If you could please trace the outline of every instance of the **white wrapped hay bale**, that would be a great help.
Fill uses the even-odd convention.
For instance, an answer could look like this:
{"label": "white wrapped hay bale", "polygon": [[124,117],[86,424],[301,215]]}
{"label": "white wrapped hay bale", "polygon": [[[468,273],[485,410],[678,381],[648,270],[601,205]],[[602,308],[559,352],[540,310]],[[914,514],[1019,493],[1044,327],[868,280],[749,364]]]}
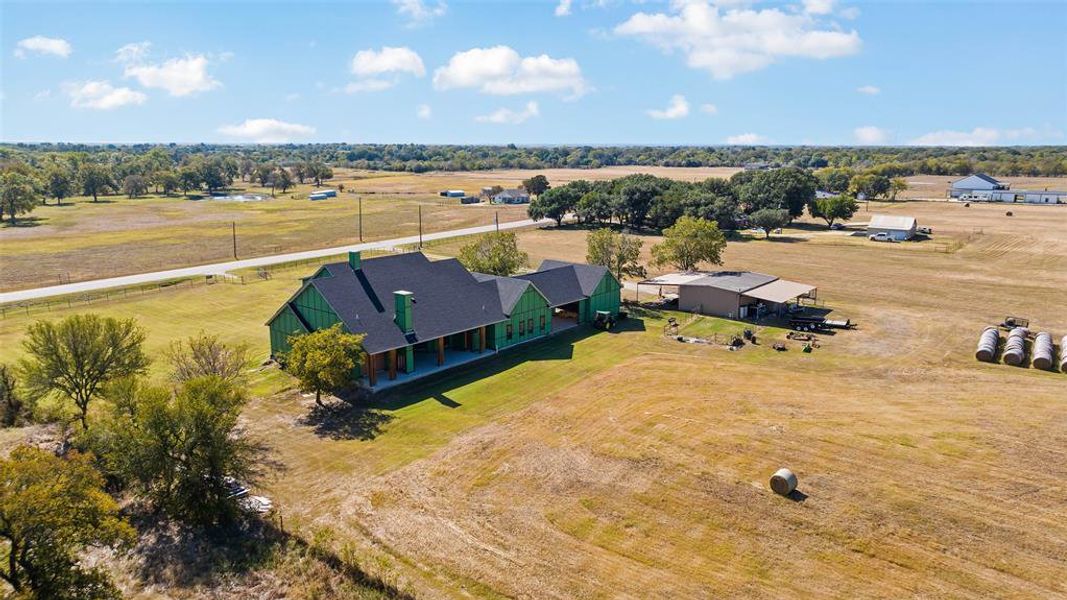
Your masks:
{"label": "white wrapped hay bale", "polygon": [[987,326],[980,335],[975,355],[977,360],[985,362],[992,362],[995,360],[997,348],[1000,339],[999,330],[996,326]]}
{"label": "white wrapped hay bale", "polygon": [[1060,368],[1061,372],[1067,373],[1067,334],[1060,340]]}
{"label": "white wrapped hay bale", "polygon": [[1017,327],[1010,331],[1007,338],[1003,355],[1003,360],[1005,364],[1014,365],[1023,365],[1026,357],[1026,343],[1028,332],[1027,328]]}
{"label": "white wrapped hay bale", "polygon": [[787,496],[793,492],[797,486],[797,477],[792,471],[786,468],[781,468],[774,473],[770,479],[770,487],[776,493],[783,496]]}
{"label": "white wrapped hay bale", "polygon": [[1052,369],[1054,364],[1053,345],[1051,333],[1046,332],[1038,332],[1035,337],[1032,352],[1032,366],[1037,369],[1047,370]]}

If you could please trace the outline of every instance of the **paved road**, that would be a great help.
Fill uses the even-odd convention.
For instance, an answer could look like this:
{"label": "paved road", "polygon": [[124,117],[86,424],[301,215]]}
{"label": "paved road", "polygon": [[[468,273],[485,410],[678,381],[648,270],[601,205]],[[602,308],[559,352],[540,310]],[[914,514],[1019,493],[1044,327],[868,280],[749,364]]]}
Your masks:
{"label": "paved road", "polygon": [[[419,242],[418,235],[387,240],[276,255],[125,276],[87,281],[39,288],[0,293],[0,304],[25,301],[63,295],[191,277],[223,274],[234,270],[323,257],[359,250],[381,250]],[[493,231],[497,225],[487,225],[454,230],[423,234],[423,240],[428,241],[488,232]],[[500,230],[504,230],[551,223],[548,219],[540,221],[527,219],[499,224]]]}

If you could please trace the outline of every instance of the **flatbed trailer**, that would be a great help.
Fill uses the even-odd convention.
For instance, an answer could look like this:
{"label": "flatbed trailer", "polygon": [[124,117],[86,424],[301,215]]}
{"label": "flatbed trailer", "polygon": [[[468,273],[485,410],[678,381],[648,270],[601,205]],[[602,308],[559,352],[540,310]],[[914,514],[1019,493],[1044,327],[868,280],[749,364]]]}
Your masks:
{"label": "flatbed trailer", "polygon": [[823,329],[851,329],[853,325],[850,320],[831,320],[824,317],[813,317],[795,316],[790,318],[790,326],[795,329],[806,329],[810,328]]}

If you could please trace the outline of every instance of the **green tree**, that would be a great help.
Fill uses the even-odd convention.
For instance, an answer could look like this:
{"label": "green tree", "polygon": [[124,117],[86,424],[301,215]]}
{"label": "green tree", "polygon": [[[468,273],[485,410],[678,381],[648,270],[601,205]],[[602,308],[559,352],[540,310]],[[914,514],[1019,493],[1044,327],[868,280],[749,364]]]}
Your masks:
{"label": "green tree", "polygon": [[178,172],[179,185],[184,195],[188,196],[190,191],[199,190],[202,182],[200,172],[194,167],[186,165],[180,168]]}
{"label": "green tree", "polygon": [[758,172],[749,181],[738,188],[738,196],[746,211],[750,213],[763,209],[785,209],[791,218],[801,217],[805,209],[815,199],[816,179],[804,169],[790,167]]}
{"label": "green tree", "polygon": [[664,191],[669,183],[654,176],[638,174],[624,177],[614,181],[619,201],[619,207],[625,215],[626,221],[631,227],[638,228],[644,226],[646,217],[655,201]]}
{"label": "green tree", "polygon": [[48,195],[56,199],[58,205],[62,205],[62,200],[72,195],[75,189],[75,181],[70,169],[54,164],[48,168],[45,174],[45,186],[47,189]]}
{"label": "green tree", "polygon": [[905,192],[908,188],[908,184],[906,180],[899,177],[891,178],[889,190],[889,198],[891,201],[895,201],[900,193]]}
{"label": "green tree", "polygon": [[38,396],[55,393],[72,400],[78,409],[83,430],[88,428],[87,414],[90,402],[100,394],[104,385],[116,379],[144,373],[150,361],[145,355],[142,348],[146,332],[132,319],[122,320],[90,314],[70,316],[57,322],[38,321],[28,326],[26,337],[22,343],[27,358],[20,359],[19,369],[29,392]]}
{"label": "green tree", "polygon": [[355,370],[359,365],[363,348],[362,343],[365,336],[345,332],[338,323],[331,327],[291,338],[291,351],[284,356],[286,368],[300,383],[300,390],[307,392],[315,392],[315,402],[322,407],[321,395],[324,392],[335,392],[353,383]]}
{"label": "green tree", "polygon": [[103,489],[104,479],[91,465],[89,457],[73,452],[65,459],[40,449],[23,446],[12,451],[9,457],[0,461],[0,552],[7,559],[0,562],[0,576],[19,597],[51,600],[120,598],[120,594],[102,568],[85,568],[80,563],[84,550],[91,546],[116,546],[133,542],[135,531],[120,517],[117,504]]}
{"label": "green tree", "polygon": [[604,266],[621,282],[625,276],[644,277],[647,271],[640,263],[640,256],[643,240],[635,236],[617,233],[607,228],[591,231],[587,236],[587,263]]}
{"label": "green tree", "polygon": [[6,364],[0,363],[0,426],[11,427],[22,424],[27,415],[27,408],[23,401],[19,392],[14,370]]}
{"label": "green tree", "polygon": [[829,167],[815,171],[815,176],[821,189],[828,192],[840,194],[848,191],[850,182],[854,174],[852,169],[845,167]]}
{"label": "green tree", "polygon": [[18,215],[29,213],[36,208],[38,201],[38,196],[34,180],[29,176],[21,173],[8,171],[0,175],[0,217],[6,210],[11,223],[16,223]]}
{"label": "green tree", "polygon": [[654,245],[651,249],[653,266],[664,266],[669,265],[681,271],[694,271],[702,263],[722,264],[722,255],[726,247],[726,239],[716,223],[705,219],[683,216],[672,226],[663,231],[664,239],[662,243]]}
{"label": "green tree", "polygon": [[858,209],[858,205],[854,198],[844,195],[840,195],[827,198],[817,198],[809,208],[809,211],[813,217],[824,219],[827,223],[828,227],[832,226],[837,219],[846,220],[851,218]]}
{"label": "green tree", "polygon": [[577,194],[577,190],[564,186],[562,187],[549,189],[532,200],[527,209],[528,215],[531,219],[538,220],[545,218],[550,218],[556,221],[559,227],[567,213],[574,210],[581,196]]}
{"label": "green tree", "polygon": [[232,491],[232,482],[253,483],[262,475],[264,447],[240,433],[239,417],[248,399],[239,384],[212,375],[185,380],[176,390],[144,384],[135,378],[125,378],[109,387],[109,397],[114,407],[98,424],[88,439],[108,473],[146,498],[157,508],[178,519],[199,525],[210,526],[232,521],[240,510]]}
{"label": "green tree", "polygon": [[294,183],[291,175],[287,169],[283,167],[279,167],[275,173],[273,180],[276,187],[280,189],[283,194],[289,189],[293,187]]}
{"label": "green tree", "polygon": [[80,174],[80,178],[82,189],[84,194],[93,196],[93,202],[98,202],[98,195],[110,193],[115,186],[111,170],[108,166],[100,164],[90,163],[83,165]]}
{"label": "green tree", "polygon": [[181,180],[177,172],[173,170],[167,170],[157,173],[155,180],[157,185],[161,188],[164,195],[169,196],[181,188]]}
{"label": "green tree", "polygon": [[216,376],[226,381],[237,383],[244,381],[246,371],[252,364],[249,347],[245,344],[229,345],[221,342],[217,336],[201,332],[183,341],[179,340],[171,343],[165,354],[172,367],[172,379],[179,383],[206,376]]}
{"label": "green tree", "polygon": [[593,190],[583,195],[579,200],[575,208],[575,212],[581,220],[588,223],[609,221],[612,215],[612,197],[608,193],[598,190]]}
{"label": "green tree", "polygon": [[791,221],[791,217],[789,213],[786,209],[773,209],[767,208],[756,211],[749,216],[749,221],[758,227],[762,228],[765,232],[766,238],[770,239],[771,231],[786,226]]}
{"label": "green tree", "polygon": [[864,198],[868,200],[878,198],[884,198],[889,194],[891,187],[891,181],[887,176],[872,174],[860,174],[852,178],[848,192],[852,196],[857,198],[862,194]]}
{"label": "green tree", "polygon": [[496,232],[483,235],[462,247],[458,259],[468,270],[500,276],[510,276],[528,264],[528,255],[519,249],[516,236],[513,232]]}
{"label": "green tree", "polygon": [[543,175],[537,175],[522,181],[522,187],[527,193],[538,197],[551,187],[547,177]]}
{"label": "green tree", "polygon": [[142,175],[128,175],[123,181],[123,192],[131,199],[145,195],[148,191],[148,182]]}

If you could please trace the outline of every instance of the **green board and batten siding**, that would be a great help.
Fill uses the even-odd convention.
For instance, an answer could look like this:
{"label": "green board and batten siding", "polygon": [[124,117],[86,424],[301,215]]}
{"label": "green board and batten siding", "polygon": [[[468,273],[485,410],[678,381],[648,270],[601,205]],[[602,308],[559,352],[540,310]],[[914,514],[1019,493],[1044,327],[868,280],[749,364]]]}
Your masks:
{"label": "green board and batten siding", "polygon": [[[487,335],[490,347],[498,350],[527,340],[548,335],[551,331],[552,311],[545,298],[533,285],[529,285],[512,309],[509,320],[489,326]],[[511,325],[512,333],[511,340],[507,336],[507,325]],[[528,325],[532,319],[534,329],[530,332]],[[541,327],[542,317],[544,321],[544,328]]]}
{"label": "green board and batten siding", "polygon": [[621,286],[614,276],[606,272],[597,287],[588,299],[582,301],[580,306],[582,323],[589,323],[593,321],[598,311],[607,311],[614,315],[619,315],[621,299]]}
{"label": "green board and batten siding", "polygon": [[290,349],[288,339],[290,335],[309,332],[329,327],[342,321],[333,310],[318,291],[313,286],[307,286],[291,301],[284,308],[270,323],[271,352],[274,356],[286,352]]}
{"label": "green board and batten siding", "polygon": [[270,323],[269,328],[270,332],[271,356],[277,356],[291,350],[288,340],[289,336],[299,334],[309,333],[307,329],[288,304],[282,310]]}

